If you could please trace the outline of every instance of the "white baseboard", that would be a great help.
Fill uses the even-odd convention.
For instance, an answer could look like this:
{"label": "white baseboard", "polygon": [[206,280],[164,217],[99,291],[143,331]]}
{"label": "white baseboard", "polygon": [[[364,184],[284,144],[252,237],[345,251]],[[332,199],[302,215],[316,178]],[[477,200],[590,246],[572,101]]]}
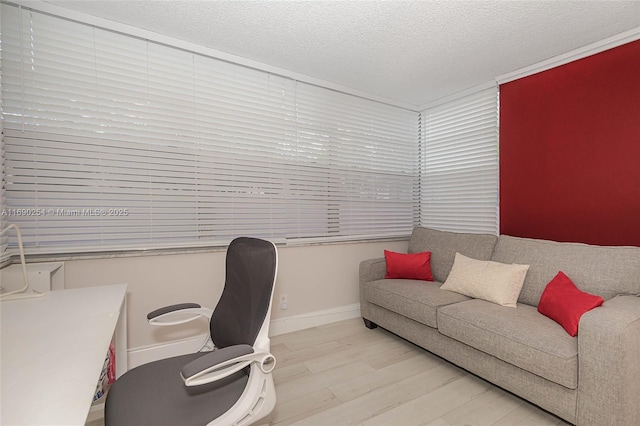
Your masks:
{"label": "white baseboard", "polygon": [[298,315],[272,320],[270,326],[270,336],[274,336],[321,325],[348,319],[355,318],[360,316],[360,303],[354,304]]}
{"label": "white baseboard", "polygon": [[[352,318],[356,318],[360,316],[360,303],[298,315],[272,320],[270,326],[270,336],[274,336],[304,329],[318,326]],[[128,350],[128,368],[130,369],[149,362],[195,352],[200,349],[205,340],[206,335],[200,335],[192,338],[146,347],[133,349]]]}

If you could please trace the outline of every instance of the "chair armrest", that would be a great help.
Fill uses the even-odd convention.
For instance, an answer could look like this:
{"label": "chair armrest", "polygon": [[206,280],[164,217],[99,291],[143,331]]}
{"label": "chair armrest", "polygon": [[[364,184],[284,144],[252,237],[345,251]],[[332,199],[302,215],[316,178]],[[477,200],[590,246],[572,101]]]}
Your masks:
{"label": "chair armrest", "polygon": [[360,262],[359,271],[359,282],[361,286],[368,282],[377,280],[384,279],[386,275],[386,262],[385,258],[378,258],[372,259],[364,260]]}
{"label": "chair armrest", "polygon": [[204,308],[200,305],[195,303],[183,303],[168,306],[157,309],[151,312],[147,316],[148,323],[152,325],[165,326],[182,324],[188,322],[189,322],[201,317],[211,318],[213,310],[208,308]]}
{"label": "chair armrest", "polygon": [[640,406],[637,402],[637,395],[640,395],[640,365],[638,358],[640,351],[640,297],[632,296],[618,296],[606,301],[603,305],[584,314],[580,320],[578,337],[579,385],[577,423],[587,425],[594,424],[635,424],[640,418]]}
{"label": "chair armrest", "polygon": [[213,351],[185,365],[181,371],[181,376],[186,386],[198,386],[220,380],[233,374],[254,363],[257,363],[263,373],[270,373],[275,366],[275,357],[271,354],[267,352],[255,352],[252,346],[244,344],[231,346]]}

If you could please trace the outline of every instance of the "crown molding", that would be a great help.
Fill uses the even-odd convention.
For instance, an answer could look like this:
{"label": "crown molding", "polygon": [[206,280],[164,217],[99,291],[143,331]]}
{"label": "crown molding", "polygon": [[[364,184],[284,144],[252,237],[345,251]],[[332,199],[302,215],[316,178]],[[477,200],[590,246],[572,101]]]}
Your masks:
{"label": "crown molding", "polygon": [[520,69],[509,73],[498,76],[496,80],[498,84],[503,84],[560,66],[611,49],[640,39],[640,26],[627,31],[607,38],[549,59]]}
{"label": "crown molding", "polygon": [[485,90],[495,88],[497,85],[495,80],[491,80],[482,84],[477,85],[441,98],[426,103],[419,106],[419,111],[424,111],[438,106],[479,92]]}
{"label": "crown molding", "polygon": [[[427,109],[450,100],[455,99],[467,93],[477,91],[479,87],[473,87],[446,97],[420,105],[416,105],[363,92],[326,81],[307,76],[201,46],[130,26],[62,8],[45,2],[41,0],[2,0],[3,3],[13,4],[72,20],[160,43],[186,50],[228,62],[278,75],[298,81],[374,101],[417,112]],[[624,44],[640,39],[640,26],[632,29],[546,60],[496,77],[494,84],[503,84],[587,57]],[[489,82],[479,86],[487,86],[493,83]]]}

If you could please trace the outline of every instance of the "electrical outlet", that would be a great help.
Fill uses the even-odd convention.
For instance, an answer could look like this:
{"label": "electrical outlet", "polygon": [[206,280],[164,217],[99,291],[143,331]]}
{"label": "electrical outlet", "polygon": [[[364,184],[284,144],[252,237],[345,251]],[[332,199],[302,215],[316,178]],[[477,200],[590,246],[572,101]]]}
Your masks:
{"label": "electrical outlet", "polygon": [[286,310],[288,307],[288,299],[287,294],[281,294],[280,297],[280,309],[282,310]]}

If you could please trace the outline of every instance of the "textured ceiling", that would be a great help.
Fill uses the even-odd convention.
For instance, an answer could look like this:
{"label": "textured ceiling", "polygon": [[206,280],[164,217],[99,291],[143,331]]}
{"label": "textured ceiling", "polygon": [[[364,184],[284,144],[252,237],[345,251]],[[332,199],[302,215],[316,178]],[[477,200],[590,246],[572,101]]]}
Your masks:
{"label": "textured ceiling", "polygon": [[378,96],[413,105],[419,105],[491,80],[497,77],[640,26],[640,1],[309,1],[225,1],[149,0],[105,1],[49,0],[48,3],[154,32]]}

